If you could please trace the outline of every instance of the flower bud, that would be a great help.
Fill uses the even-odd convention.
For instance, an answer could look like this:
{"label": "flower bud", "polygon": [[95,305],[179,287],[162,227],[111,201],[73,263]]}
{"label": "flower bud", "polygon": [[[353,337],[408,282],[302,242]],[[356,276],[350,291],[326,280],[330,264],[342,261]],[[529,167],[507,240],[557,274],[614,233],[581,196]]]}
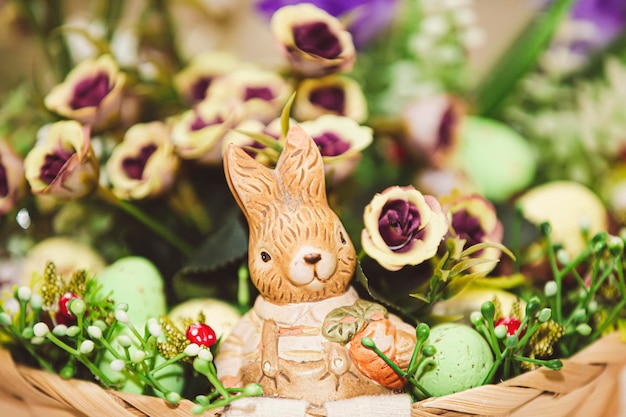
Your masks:
{"label": "flower bud", "polygon": [[33,327],[33,332],[34,336],[39,337],[45,337],[49,332],[49,328],[47,324],[43,322],[37,322]]}
{"label": "flower bud", "polygon": [[624,241],[621,237],[611,235],[608,239],[608,245],[610,253],[614,256],[619,256],[623,255],[624,251]]}
{"label": "flower bud", "polygon": [[121,335],[117,337],[117,341],[120,346],[124,348],[129,348],[130,346],[131,348],[132,342],[131,338],[125,335]]}
{"label": "flower bud", "polygon": [[255,383],[251,383],[246,385],[243,390],[243,395],[248,397],[252,397],[259,396],[263,395],[263,390],[260,384]]}
{"label": "flower bud", "polygon": [[559,263],[563,265],[567,265],[571,262],[571,258],[567,250],[563,249],[559,249],[556,253],[556,258]]}
{"label": "flower bud", "polygon": [[116,310],[120,310],[126,312],[128,311],[129,307],[128,303],[127,303],[121,302],[123,303],[119,303],[116,307]]}
{"label": "flower bud", "polygon": [[551,309],[549,308],[545,308],[541,310],[538,316],[538,321],[542,323],[547,322],[551,317]]}
{"label": "flower bud", "polygon": [[35,146],[28,154],[25,159],[25,176],[34,194],[43,194],[65,199],[73,199],[80,198],[92,192],[97,187],[99,176],[99,164],[90,145],[89,128],[81,126],[77,121],[60,121],[51,125],[47,131],[43,142]]}
{"label": "flower bud", "polygon": [[52,329],[52,333],[56,336],[61,337],[66,336],[68,331],[68,327],[66,325],[62,324],[58,324]]}
{"label": "flower bud", "polygon": [[436,348],[434,345],[428,344],[426,345],[424,345],[422,349],[422,353],[424,356],[429,357],[434,356],[436,353]]}
{"label": "flower bud", "polygon": [[416,328],[416,337],[418,341],[423,342],[428,339],[428,338],[430,334],[430,327],[425,323],[420,323]]}
{"label": "flower bud", "polygon": [[129,318],[127,313],[123,310],[119,309],[115,311],[115,319],[119,322],[123,323],[127,323],[129,322]]}
{"label": "flower bud", "polygon": [[148,330],[150,334],[154,337],[158,337],[161,335],[162,331],[161,326],[156,322],[152,323],[149,323],[148,326]]}
{"label": "flower bud", "polygon": [[39,345],[44,343],[46,339],[44,338],[46,337],[39,337],[35,336],[30,339],[30,343],[34,345]]}
{"label": "flower bud", "polygon": [[74,325],[67,327],[67,336],[69,337],[73,337],[77,336],[80,332],[81,331],[79,327],[75,325]]}
{"label": "flower bud", "polygon": [[584,308],[580,308],[575,310],[572,314],[572,320],[574,323],[578,323],[584,321],[587,317],[587,313],[585,309]]}
{"label": "flower bud", "polygon": [[195,358],[193,362],[193,369],[200,373],[205,374],[211,373],[211,371],[210,362],[202,359],[200,358]]}
{"label": "flower bud", "polygon": [[95,346],[93,341],[89,340],[85,340],[80,344],[79,351],[81,354],[86,355],[92,352],[93,351]]}
{"label": "flower bud", "polygon": [[45,98],[45,106],[50,110],[71,119],[100,128],[108,126],[118,118],[121,105],[122,93],[125,82],[125,75],[119,71],[118,67],[110,55],[103,55],[98,58],[85,60],[79,63],[67,76],[64,82],[54,87]]}
{"label": "flower bud", "polygon": [[79,298],[74,298],[76,299],[71,299],[68,304],[69,306],[69,310],[77,317],[85,314],[87,307],[85,301]]}
{"label": "flower bud", "polygon": [[495,312],[495,306],[493,302],[488,300],[488,301],[483,302],[481,306],[481,313],[484,319],[488,322],[492,322],[494,318]]}
{"label": "flower bud", "polygon": [[121,372],[124,368],[125,367],[125,363],[123,360],[119,359],[114,359],[116,360],[111,361],[110,365],[109,365],[112,370],[117,372]]}
{"label": "flower bud", "polygon": [[101,320],[95,320],[93,323],[93,325],[97,327],[103,332],[105,332],[107,328],[107,326],[105,322]]}
{"label": "flower bud", "polygon": [[481,312],[475,311],[473,311],[470,315],[470,320],[473,325],[477,327],[480,326],[484,325],[484,320],[482,315]]}
{"label": "flower bud", "polygon": [[526,316],[529,317],[533,317],[538,311],[540,307],[540,302],[538,298],[536,297],[532,297],[528,302],[526,306]]}
{"label": "flower bud", "polygon": [[308,77],[318,77],[340,71],[348,71],[352,69],[356,58],[356,54],[351,34],[346,30],[340,21],[323,10],[311,4],[304,3],[282,7],[273,14],[270,25],[274,38],[289,62],[292,69]]}
{"label": "flower bud", "polygon": [[195,343],[191,343],[184,348],[184,352],[187,356],[192,357],[197,356],[201,349],[199,345]]}
{"label": "flower bud", "polygon": [[24,286],[17,288],[17,297],[20,301],[27,302],[29,301],[32,295],[32,292],[30,288]]}
{"label": "flower bud", "polygon": [[168,393],[167,393],[165,397],[166,397],[167,401],[173,404],[177,404],[181,399],[181,395],[176,392],[172,391]]}
{"label": "flower bud", "polygon": [[36,293],[32,295],[30,301],[30,305],[33,310],[39,310],[42,308],[43,304],[43,300],[41,295]]}
{"label": "flower bud", "polygon": [[103,336],[102,331],[99,327],[92,325],[87,327],[87,332],[92,339],[98,340],[102,338]]}
{"label": "flower bud", "polygon": [[513,334],[506,339],[506,347],[509,348],[515,348],[519,342],[519,339],[517,335]]}
{"label": "flower bud", "polygon": [[503,339],[506,337],[508,330],[507,331],[507,326],[500,324],[502,325],[499,325],[494,328],[494,332],[495,336],[499,339]]}
{"label": "flower bud", "polygon": [[210,350],[205,348],[202,348],[198,353],[198,357],[202,359],[207,361],[211,361],[213,360],[213,356]]}
{"label": "flower bud", "polygon": [[11,325],[11,319],[10,315],[5,312],[0,312],[0,325],[3,326],[7,326]]}
{"label": "flower bud", "polygon": [[434,256],[448,230],[448,220],[438,200],[434,196],[423,195],[412,186],[403,187],[393,186],[376,195],[366,207],[363,216],[365,227],[361,234],[361,242],[365,252],[387,270],[396,271],[408,265],[417,265]]}
{"label": "flower bud", "polygon": [[170,139],[170,129],[165,123],[158,121],[147,123],[140,123],[133,126],[125,133],[124,140],[116,146],[106,164],[106,168],[113,192],[116,196],[122,199],[141,199],[159,196],[169,191],[175,180],[179,166],[179,159],[174,152],[174,147]]}
{"label": "flower bud", "polygon": [[544,292],[545,296],[549,298],[554,296],[556,295],[558,290],[558,286],[556,282],[553,280],[549,280],[551,281],[547,281],[544,287]]}
{"label": "flower bud", "polygon": [[592,330],[592,328],[586,323],[580,323],[576,328],[576,332],[583,336],[588,336],[591,334]]}
{"label": "flower bud", "polygon": [[[34,333],[33,327],[27,327],[22,330],[21,334],[24,339],[29,339],[36,335]],[[43,323],[44,325],[46,324],[44,323]]]}
{"label": "flower bud", "polygon": [[141,362],[145,359],[146,355],[145,351],[141,350],[136,350],[138,351],[134,351],[131,355],[131,361],[136,364]]}

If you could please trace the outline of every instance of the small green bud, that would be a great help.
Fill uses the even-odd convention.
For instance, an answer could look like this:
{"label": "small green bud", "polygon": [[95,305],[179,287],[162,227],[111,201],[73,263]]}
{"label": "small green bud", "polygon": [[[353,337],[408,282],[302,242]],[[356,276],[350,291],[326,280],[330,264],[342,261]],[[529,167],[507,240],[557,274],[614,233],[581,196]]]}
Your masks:
{"label": "small green bud", "polygon": [[119,359],[114,359],[116,360],[111,361],[109,365],[110,369],[116,372],[121,372],[125,367],[125,363],[123,360]]}
{"label": "small green bud", "polygon": [[496,338],[501,340],[505,338],[507,334],[507,326],[503,325],[499,325],[495,327],[494,332]]}
{"label": "small green bud", "polygon": [[11,325],[11,319],[10,315],[5,312],[1,312],[0,315],[0,325],[4,326],[8,326]]}
{"label": "small green bud", "polygon": [[421,323],[417,326],[416,331],[416,336],[418,341],[423,342],[429,337],[430,333],[430,327],[425,323]]}
{"label": "small green bud", "polygon": [[95,346],[93,341],[89,340],[84,340],[81,344],[79,348],[79,352],[84,355],[90,354],[94,349]]}
{"label": "small green bud", "polygon": [[44,343],[46,339],[45,337],[39,337],[35,336],[30,339],[30,343],[34,345],[39,345]]}
{"label": "small green bud", "polygon": [[488,300],[481,304],[481,313],[483,317],[487,322],[491,323],[493,320],[495,313],[495,306],[493,302]]}
{"label": "small green bud", "polygon": [[92,325],[87,327],[87,332],[91,338],[97,340],[102,339],[103,336],[102,331],[99,327]]}
{"label": "small green bud", "polygon": [[49,332],[49,328],[47,324],[43,322],[37,322],[33,327],[33,332],[34,336],[39,337],[45,337]]}
{"label": "small green bud", "polygon": [[127,323],[129,322],[129,318],[128,315],[125,310],[121,309],[117,309],[114,314],[117,321],[123,323]]}
{"label": "small green bud", "polygon": [[140,363],[141,362],[145,359],[146,355],[145,351],[141,350],[137,350],[137,351],[132,352],[131,357],[131,361],[136,364]]}
{"label": "small green bud", "polygon": [[32,294],[30,301],[30,305],[33,310],[39,310],[42,308],[43,304],[43,300],[40,294]]}
{"label": "small green bud", "polygon": [[608,247],[610,252],[612,256],[621,256],[624,252],[624,241],[621,237],[611,235],[608,239]]}
{"label": "small green bud", "polygon": [[585,321],[587,316],[586,310],[583,308],[579,308],[574,311],[572,315],[572,319],[574,323],[579,323]]}
{"label": "small green bud", "polygon": [[212,361],[213,359],[213,355],[210,350],[210,349],[205,348],[201,348],[199,352],[198,353],[198,357],[204,360],[208,361]]}
{"label": "small green bud", "polygon": [[373,339],[369,337],[362,337],[361,340],[361,344],[365,347],[369,349],[373,349],[376,347],[375,343]]}
{"label": "small green bud", "polygon": [[107,330],[107,326],[105,322],[101,320],[97,320],[93,322],[93,325],[97,327],[103,332],[104,332]]}
{"label": "small green bud", "polygon": [[203,374],[207,374],[211,373],[210,362],[196,357],[193,362],[193,368],[198,372]]}
{"label": "small green bud", "polygon": [[556,258],[559,263],[563,265],[567,265],[571,262],[571,258],[568,252],[564,249],[559,249],[556,253]]}
{"label": "small green bud", "polygon": [[58,337],[62,337],[67,335],[68,328],[66,325],[62,324],[58,324],[52,329],[52,333],[56,336]]}
{"label": "small green bud", "polygon": [[538,316],[538,321],[542,323],[544,323],[551,319],[551,309],[549,308],[543,308],[540,312]]}
{"label": "small green bud", "polygon": [[526,316],[530,318],[534,316],[539,310],[540,306],[540,302],[538,298],[536,297],[532,297],[528,302],[526,306]]}
{"label": "small green bud", "polygon": [[588,310],[590,314],[595,314],[593,313],[597,312],[599,305],[598,307],[598,302],[595,300],[591,300],[588,305]]}
{"label": "small green bud", "polygon": [[474,326],[478,327],[482,325],[484,325],[484,320],[481,313],[477,311],[473,311],[470,315],[470,320]]}
{"label": "small green bud", "polygon": [[426,357],[431,357],[435,355],[436,353],[436,349],[434,345],[427,344],[422,347],[422,354]]}
{"label": "small green bud", "polygon": [[21,334],[24,339],[30,339],[35,336],[34,331],[32,327],[25,327],[21,333]]}
{"label": "small green bud", "polygon": [[87,307],[85,301],[79,298],[74,298],[76,299],[71,299],[68,303],[68,307],[71,312],[76,316],[81,316],[85,314]]}
{"label": "small green bud", "polygon": [[74,377],[75,373],[75,368],[73,364],[74,363],[68,362],[60,371],[60,376],[64,379],[70,379]]}
{"label": "small green bud", "polygon": [[116,306],[116,310],[121,310],[125,312],[127,312],[129,308],[129,305],[126,303],[120,303]]}
{"label": "small green bud", "polygon": [[17,289],[16,293],[17,299],[23,302],[27,302],[31,299],[32,293],[31,289],[25,286],[22,286]]}
{"label": "small green bud", "polygon": [[576,327],[576,331],[581,335],[584,336],[588,336],[591,334],[592,330],[592,328],[586,323],[581,323]]}
{"label": "small green bud", "polygon": [[250,383],[245,386],[243,390],[243,395],[249,397],[255,397],[260,396],[263,394],[263,390],[261,385],[256,383]]}
{"label": "small green bud", "polygon": [[120,346],[124,348],[129,348],[130,346],[131,348],[132,342],[131,338],[125,335],[121,335],[117,337],[117,341]]}
{"label": "small green bud", "polygon": [[552,370],[560,370],[563,366],[563,364],[561,360],[557,359],[554,359],[547,361],[545,364],[546,367]]}
{"label": "small green bud", "polygon": [[556,295],[558,291],[558,287],[557,283],[553,280],[546,282],[545,286],[544,287],[544,292],[545,296],[549,298],[554,296]]}
{"label": "small green bud", "polygon": [[77,336],[80,332],[81,331],[79,327],[75,325],[71,325],[73,326],[69,326],[67,330],[67,336],[72,337],[73,337]]}
{"label": "small green bud", "polygon": [[506,347],[511,349],[516,347],[518,345],[519,341],[519,339],[517,335],[513,334],[506,339]]}
{"label": "small green bud", "polygon": [[540,229],[544,237],[550,235],[551,231],[551,227],[549,222],[544,222],[540,224]]}
{"label": "small green bud", "polygon": [[209,404],[209,400],[207,396],[205,395],[198,395],[195,397],[195,401],[200,404],[204,406],[210,405]]}
{"label": "small green bud", "polygon": [[199,404],[194,404],[194,405],[191,410],[191,413],[195,415],[199,415],[205,412],[205,408],[203,405]]}
{"label": "small green bud", "polygon": [[195,343],[191,343],[185,347],[184,352],[187,356],[192,357],[197,356],[201,349],[199,345]]}
{"label": "small green bud", "polygon": [[169,403],[176,404],[181,401],[181,395],[176,392],[172,391],[168,393],[167,393],[165,397]]}

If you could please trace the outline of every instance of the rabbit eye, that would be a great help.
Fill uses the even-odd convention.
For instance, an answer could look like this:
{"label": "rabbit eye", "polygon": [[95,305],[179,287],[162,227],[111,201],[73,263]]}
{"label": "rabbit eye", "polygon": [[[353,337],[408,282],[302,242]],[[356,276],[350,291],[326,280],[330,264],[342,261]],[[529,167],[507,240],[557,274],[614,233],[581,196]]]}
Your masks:
{"label": "rabbit eye", "polygon": [[267,262],[271,260],[271,256],[267,252],[263,251],[261,253],[261,260],[262,258],[263,262]]}
{"label": "rabbit eye", "polygon": [[339,236],[340,234],[340,240],[342,244],[346,244],[347,242],[344,236],[343,232],[340,231]]}

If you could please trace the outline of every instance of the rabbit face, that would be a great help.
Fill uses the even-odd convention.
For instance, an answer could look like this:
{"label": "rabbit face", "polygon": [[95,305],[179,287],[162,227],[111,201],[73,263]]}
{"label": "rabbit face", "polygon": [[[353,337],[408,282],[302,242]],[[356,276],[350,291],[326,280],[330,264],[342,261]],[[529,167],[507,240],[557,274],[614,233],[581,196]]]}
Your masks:
{"label": "rabbit face", "polygon": [[340,220],[328,205],[325,192],[324,173],[321,156],[312,139],[297,126],[290,130],[285,146],[274,171],[262,165],[234,146],[229,146],[224,159],[227,179],[237,201],[248,221],[250,237],[248,254],[251,280],[265,298],[278,304],[316,301],[345,293],[355,269],[356,261],[355,250]]}

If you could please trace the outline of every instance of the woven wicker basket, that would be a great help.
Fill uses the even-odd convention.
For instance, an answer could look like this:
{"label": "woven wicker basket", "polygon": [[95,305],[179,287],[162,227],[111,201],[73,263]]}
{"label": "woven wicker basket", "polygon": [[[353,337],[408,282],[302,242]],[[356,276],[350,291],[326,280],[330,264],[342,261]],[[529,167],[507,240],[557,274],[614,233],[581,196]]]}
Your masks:
{"label": "woven wicker basket", "polygon": [[[553,371],[542,369],[530,372],[496,385],[487,385],[452,395],[429,399],[413,404],[412,417],[446,416],[451,417],[473,416],[576,417],[626,417],[626,382],[622,371],[626,365],[626,344],[622,343],[618,334],[614,333],[601,339],[565,362],[562,371]],[[163,399],[106,390],[94,383],[78,380],[65,380],[54,374],[16,364],[7,350],[0,349],[0,415],[9,417],[72,417],[95,416],[99,417],[166,416],[191,416],[192,402],[184,400],[176,406],[171,406]],[[203,415],[210,417],[218,417],[220,411]]]}

